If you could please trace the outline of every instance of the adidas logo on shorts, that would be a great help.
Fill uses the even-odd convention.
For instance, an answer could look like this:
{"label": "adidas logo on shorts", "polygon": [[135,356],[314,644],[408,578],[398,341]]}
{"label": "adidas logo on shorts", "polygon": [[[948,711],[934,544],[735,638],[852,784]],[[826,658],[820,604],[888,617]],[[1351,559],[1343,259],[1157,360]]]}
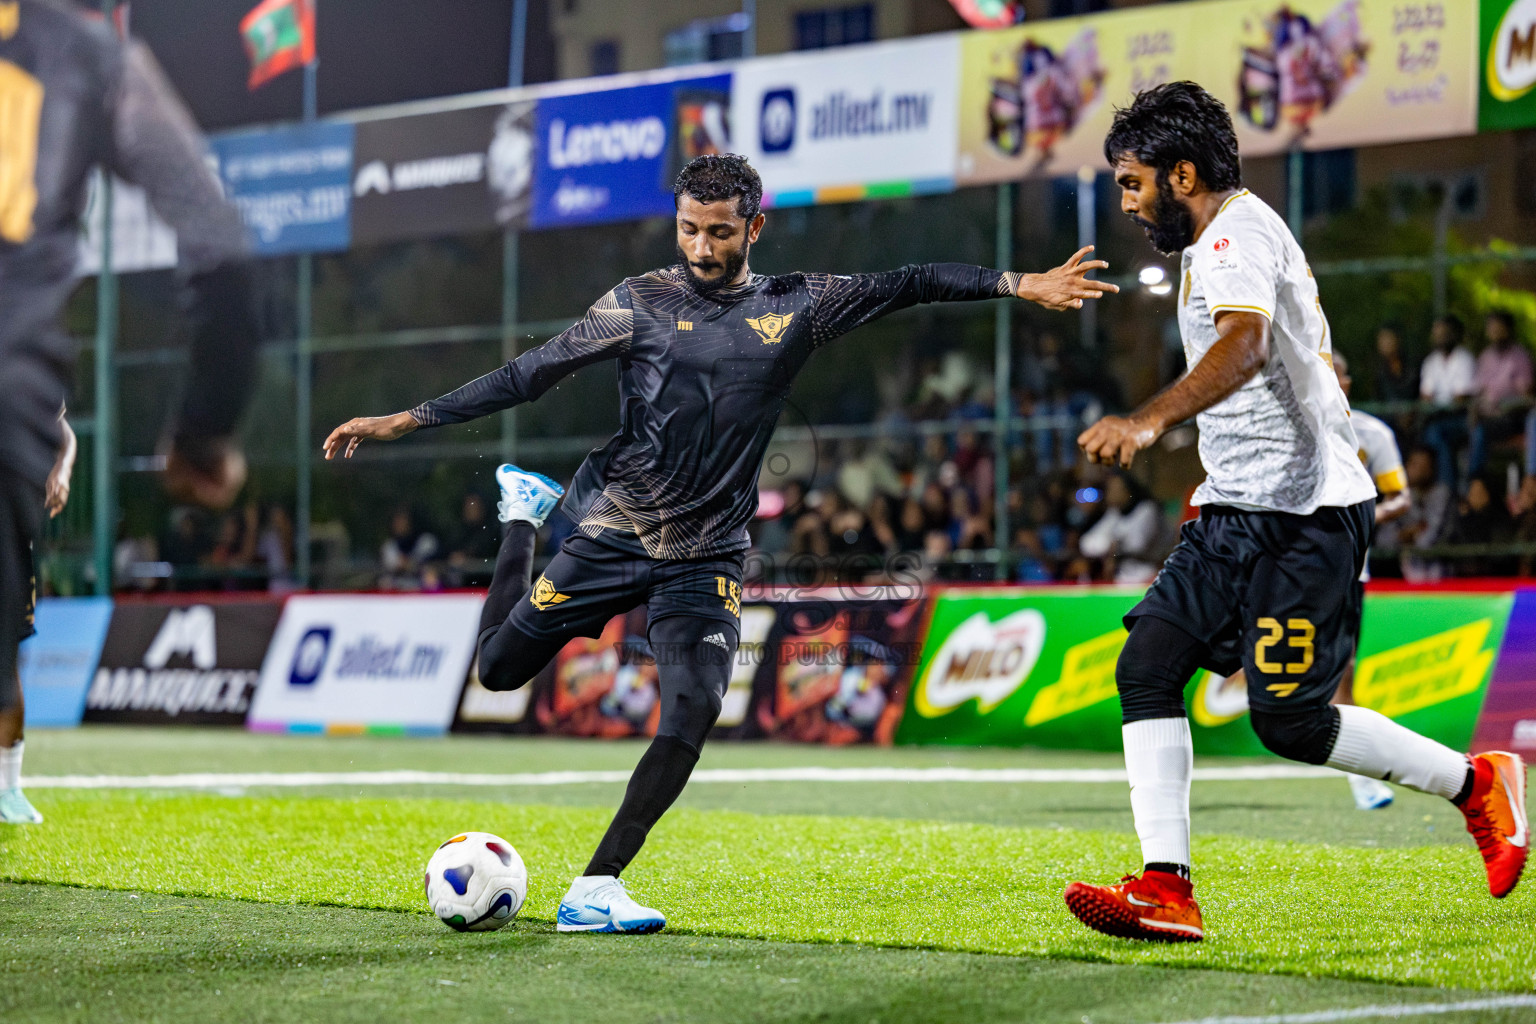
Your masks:
{"label": "adidas logo on shorts", "polygon": [[728,644],[722,633],[717,633],[704,637],[702,642],[713,644],[719,647],[723,650],[728,650]]}

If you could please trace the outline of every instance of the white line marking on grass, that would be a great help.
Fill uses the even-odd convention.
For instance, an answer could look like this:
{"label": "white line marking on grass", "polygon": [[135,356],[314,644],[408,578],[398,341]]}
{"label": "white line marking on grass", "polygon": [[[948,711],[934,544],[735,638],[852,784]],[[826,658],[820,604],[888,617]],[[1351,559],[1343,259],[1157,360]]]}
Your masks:
{"label": "white line marking on grass", "polygon": [[1397,1019],[1409,1017],[1432,1016],[1488,1010],[1536,1007],[1536,995],[1517,995],[1449,1003],[1427,1003],[1370,1005],[1351,1008],[1264,1016],[1218,1016],[1179,1022],[1175,1024],[1328,1024],[1339,1021],[1379,1018]]}
{"label": "white line marking on grass", "polygon": [[[35,789],[189,789],[437,785],[479,787],[556,786],[628,782],[631,771],[562,771],[496,774],[397,770],[345,772],[195,773],[156,775],[70,775],[25,777],[24,786]],[[874,767],[864,768],[799,767],[755,769],[705,769],[693,772],[690,784],[730,784],[792,782],[860,783],[1126,783],[1123,769],[995,769]],[[1332,777],[1340,774],[1332,769],[1307,766],[1277,765],[1194,769],[1194,778],[1199,781],[1252,781]]]}

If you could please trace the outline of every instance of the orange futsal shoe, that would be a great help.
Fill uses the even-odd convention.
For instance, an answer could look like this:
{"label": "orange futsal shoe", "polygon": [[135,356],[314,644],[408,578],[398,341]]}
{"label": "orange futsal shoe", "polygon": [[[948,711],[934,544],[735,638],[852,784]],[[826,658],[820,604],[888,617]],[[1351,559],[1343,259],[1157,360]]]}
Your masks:
{"label": "orange futsal shoe", "polygon": [[1064,898],[1071,912],[1088,927],[1112,936],[1161,942],[1193,942],[1203,940],[1203,924],[1198,904],[1192,897],[1192,884],[1179,875],[1147,870],[1142,876],[1126,875],[1119,884],[1103,886],[1074,881],[1065,889]]}
{"label": "orange futsal shoe", "polygon": [[1479,754],[1472,758],[1474,780],[1471,794],[1461,809],[1465,817],[1468,830],[1475,840],[1484,860],[1491,894],[1497,899],[1508,895],[1518,883],[1529,853],[1529,832],[1525,801],[1526,771],[1522,758],[1515,754],[1494,751]]}

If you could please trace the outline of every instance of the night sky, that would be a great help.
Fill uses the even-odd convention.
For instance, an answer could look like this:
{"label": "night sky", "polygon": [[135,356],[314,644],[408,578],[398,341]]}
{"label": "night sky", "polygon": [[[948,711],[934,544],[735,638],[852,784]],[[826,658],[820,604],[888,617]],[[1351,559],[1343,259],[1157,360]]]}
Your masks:
{"label": "night sky", "polygon": [[[319,0],[317,34],[320,59],[318,95],[320,113],[502,87],[507,82],[512,0]],[[245,89],[249,66],[238,32],[239,21],[258,0],[133,0],[130,29],[152,48],[205,130],[217,130],[237,125],[298,119],[302,108],[302,72],[292,71],[250,93]],[[531,1],[526,80],[533,82],[553,78],[553,48],[548,38],[545,2]]]}

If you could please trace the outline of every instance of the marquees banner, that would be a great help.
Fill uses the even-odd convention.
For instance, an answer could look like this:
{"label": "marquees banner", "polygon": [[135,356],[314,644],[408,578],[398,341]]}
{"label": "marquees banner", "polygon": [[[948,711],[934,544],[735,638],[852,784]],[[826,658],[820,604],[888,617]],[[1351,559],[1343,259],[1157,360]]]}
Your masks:
{"label": "marquees banner", "polygon": [[170,601],[119,601],[114,608],[100,658],[86,700],[85,721],[149,724],[238,725],[245,721],[260,669],[281,610],[281,602],[263,597],[211,599],[192,597]]}
{"label": "marquees banner", "polygon": [[1103,141],[1117,105],[1124,105],[1139,91],[1171,80],[1196,80],[1228,105],[1233,114],[1244,156],[1276,154],[1296,146],[1316,150],[1470,134],[1477,130],[1476,13],[1471,4],[1406,4],[1377,0],[1210,0],[1203,2],[1155,5],[1085,18],[1050,20],[1006,30],[963,35],[958,182],[970,184],[1104,168]]}
{"label": "marquees banner", "polygon": [[282,732],[372,732],[441,733],[450,726],[474,651],[481,597],[471,594],[442,595],[300,595],[289,598],[262,665],[259,684],[246,726],[252,730]]}
{"label": "marquees banner", "polygon": [[[983,592],[945,592],[937,596],[897,742],[1019,745],[1116,750],[1121,748],[1119,706],[1114,676],[1114,665],[1127,636],[1120,619],[1141,597],[1141,591],[1075,593],[1024,589]],[[1470,743],[1514,600],[1506,594],[1373,595],[1367,600],[1354,683],[1354,700],[1460,750]],[[1187,694],[1196,752],[1206,754],[1257,754],[1265,752],[1247,723],[1246,691],[1202,671]]]}

